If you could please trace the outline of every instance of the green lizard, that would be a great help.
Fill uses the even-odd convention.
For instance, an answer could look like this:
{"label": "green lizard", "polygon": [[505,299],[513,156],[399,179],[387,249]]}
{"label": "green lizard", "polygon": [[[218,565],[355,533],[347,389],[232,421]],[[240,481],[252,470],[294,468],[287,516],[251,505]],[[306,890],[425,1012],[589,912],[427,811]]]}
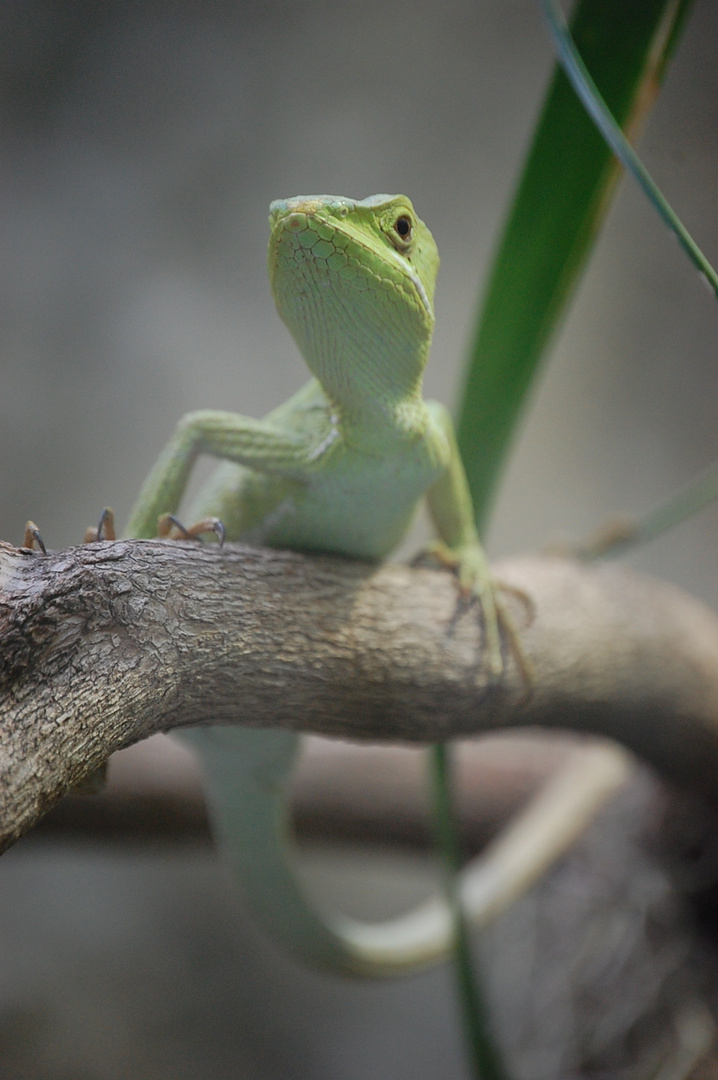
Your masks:
{"label": "green lizard", "polygon": [[[422,381],[434,327],[433,299],[439,258],[434,239],[405,196],[378,195],[359,201],[330,195],[274,201],[270,208],[269,276],[278,311],[292,334],[314,378],[292,398],[259,421],[222,411],[199,411],[184,416],[142,488],[125,532],[129,537],[155,537],[160,516],[175,513],[197,456],[205,453],[224,460],[192,508],[202,530],[210,519],[221,519],[228,539],[313,552],[338,553],[369,560],[382,560],[399,542],[424,495],[439,538],[436,549],[443,561],[456,567],[461,587],[481,599],[491,673],[500,676],[502,663],[496,590],[474,524],[471,501],[450,417],[443,405],[422,399]],[[217,839],[260,918],[291,947],[313,961],[348,971],[385,974],[434,959],[451,944],[447,916],[433,910],[435,934],[408,919],[399,933],[320,917],[307,903],[293,877],[286,853],[287,783],[299,740],[293,732],[206,727],[185,733],[200,757],[208,780],[208,796]]]}

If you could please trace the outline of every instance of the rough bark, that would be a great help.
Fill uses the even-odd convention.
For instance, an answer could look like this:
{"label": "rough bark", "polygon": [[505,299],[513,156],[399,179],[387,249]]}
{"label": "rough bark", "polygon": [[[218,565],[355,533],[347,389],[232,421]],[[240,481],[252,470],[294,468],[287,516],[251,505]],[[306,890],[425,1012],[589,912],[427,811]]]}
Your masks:
{"label": "rough bark", "polygon": [[509,561],[496,568],[498,579],[524,595],[505,594],[535,674],[528,694],[509,648],[505,678],[493,686],[487,678],[479,608],[458,599],[455,581],[445,572],[387,564],[380,566],[230,545],[220,552],[216,547],[153,541],[104,542],[44,555],[0,544],[0,846],[7,847],[67,791],[104,762],[111,752],[158,731],[191,724],[227,723],[285,727],[357,739],[427,742],[504,727],[527,726],[565,727],[614,737],[649,761],[669,778],[718,801],[718,621],[702,604],[673,587],[613,568],[588,569],[564,560],[534,558]]}

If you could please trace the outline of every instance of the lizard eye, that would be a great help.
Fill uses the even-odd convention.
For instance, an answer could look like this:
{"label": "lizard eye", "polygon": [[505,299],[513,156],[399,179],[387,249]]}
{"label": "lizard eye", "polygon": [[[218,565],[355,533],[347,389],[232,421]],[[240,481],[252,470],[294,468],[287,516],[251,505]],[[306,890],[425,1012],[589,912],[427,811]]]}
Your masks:
{"label": "lizard eye", "polygon": [[394,231],[396,238],[402,247],[407,246],[411,239],[413,230],[413,221],[408,215],[404,214],[398,217],[394,223]]}

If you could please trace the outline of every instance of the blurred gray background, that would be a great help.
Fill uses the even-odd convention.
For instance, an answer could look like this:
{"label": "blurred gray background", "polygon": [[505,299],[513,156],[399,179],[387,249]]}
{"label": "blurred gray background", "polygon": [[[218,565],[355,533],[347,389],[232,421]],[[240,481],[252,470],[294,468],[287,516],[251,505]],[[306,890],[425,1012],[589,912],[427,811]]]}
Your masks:
{"label": "blurred gray background", "polygon": [[[0,307],[0,538],[19,543],[26,518],[37,521],[50,548],[76,543],[107,502],[123,521],[143,477],[183,411],[214,406],[259,416],[299,387],[307,375],[274,310],[265,274],[267,204],[274,197],[305,193],[406,192],[434,233],[442,255],[435,342],[426,393],[452,404],[479,290],[551,68],[551,51],[535,0],[365,0],[246,0],[240,3],[104,4],[30,1],[0,4]],[[235,904],[207,851],[104,852],[27,840],[8,854],[0,867],[0,1076],[48,1080],[127,1077],[464,1077],[450,978],[444,971],[401,984],[352,986],[300,970],[282,958],[264,966],[273,949],[234,921]],[[520,433],[488,539],[492,555],[535,549],[555,538],[579,538],[619,512],[642,513],[718,458],[717,305],[629,180],[623,186]],[[718,7],[698,0],[640,147],[644,160],[709,257],[718,261]],[[712,509],[631,557],[632,564],[671,579],[717,605],[718,510]],[[405,880],[410,891],[424,871],[412,865]]]}

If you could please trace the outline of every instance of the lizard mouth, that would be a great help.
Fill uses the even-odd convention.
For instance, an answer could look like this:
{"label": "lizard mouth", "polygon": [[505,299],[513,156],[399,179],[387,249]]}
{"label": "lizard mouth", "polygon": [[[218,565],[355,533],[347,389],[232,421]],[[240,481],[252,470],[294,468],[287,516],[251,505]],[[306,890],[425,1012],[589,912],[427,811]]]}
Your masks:
{"label": "lizard mouth", "polygon": [[308,215],[320,215],[324,217],[333,216],[339,218],[346,217],[351,209],[355,204],[354,200],[345,197],[324,195],[304,196],[300,195],[285,199],[274,200],[270,205],[269,223],[272,231],[282,220],[297,213]]}

